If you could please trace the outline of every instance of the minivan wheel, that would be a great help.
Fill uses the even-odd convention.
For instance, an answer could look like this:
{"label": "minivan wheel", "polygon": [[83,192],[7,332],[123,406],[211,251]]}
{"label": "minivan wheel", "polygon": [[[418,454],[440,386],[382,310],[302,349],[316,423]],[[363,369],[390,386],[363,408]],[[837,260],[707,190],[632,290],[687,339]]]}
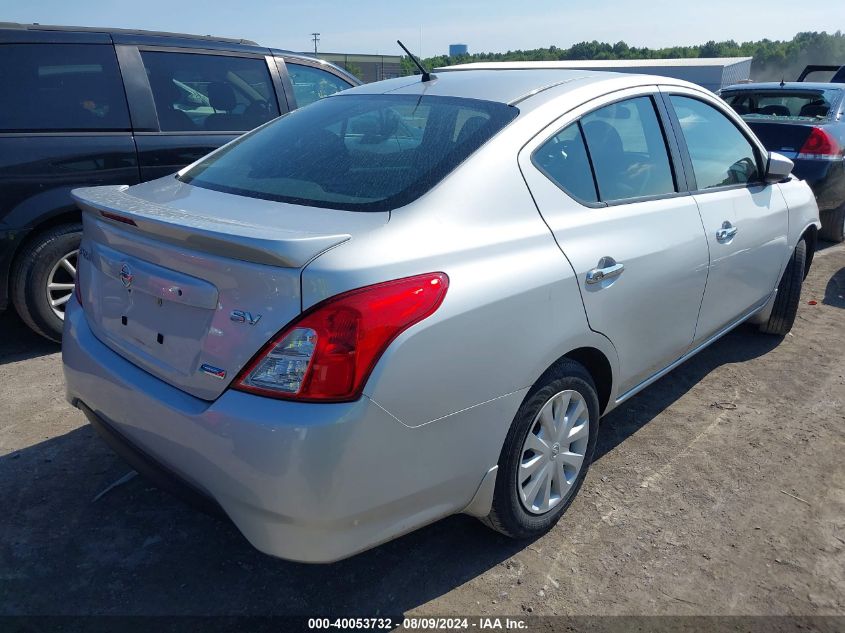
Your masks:
{"label": "minivan wheel", "polygon": [[33,237],[16,259],[12,274],[12,301],[21,319],[37,333],[53,341],[60,342],[65,308],[72,295],[76,275],[77,259],[82,232],[82,224],[74,223],[54,227]]}
{"label": "minivan wheel", "polygon": [[534,386],[516,414],[502,449],[491,512],[483,521],[492,528],[512,538],[531,538],[539,536],[553,527],[572,502],[583,481],[592,458],[598,433],[599,401],[593,380],[582,365],[566,359],[549,372]]}
{"label": "minivan wheel", "polygon": [[819,232],[819,238],[836,243],[841,243],[845,238],[845,203],[836,209],[827,211],[821,213],[821,220],[822,226]]}
{"label": "minivan wheel", "polygon": [[806,262],[806,242],[802,239],[798,243],[794,251],[779,283],[774,305],[768,321],[760,326],[760,330],[764,333],[785,336],[791,329],[795,320],[799,303]]}

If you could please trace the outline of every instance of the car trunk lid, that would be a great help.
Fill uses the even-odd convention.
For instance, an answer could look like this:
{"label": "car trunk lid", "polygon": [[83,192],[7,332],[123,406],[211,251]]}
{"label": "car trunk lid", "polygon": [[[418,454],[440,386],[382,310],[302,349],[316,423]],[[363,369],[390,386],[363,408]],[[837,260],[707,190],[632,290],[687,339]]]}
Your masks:
{"label": "car trunk lid", "polygon": [[360,213],[305,207],[244,197],[198,188],[171,177],[132,187],[99,187],[74,190],[74,196],[83,211],[84,232],[78,273],[85,314],[93,333],[115,352],[169,384],[198,397],[213,401],[268,339],[301,312],[300,272],[317,255],[387,221],[388,213]]}
{"label": "car trunk lid", "polygon": [[768,150],[780,153],[794,160],[809,136],[813,127],[819,124],[810,122],[805,123],[764,121],[749,119],[744,119],[749,126]]}

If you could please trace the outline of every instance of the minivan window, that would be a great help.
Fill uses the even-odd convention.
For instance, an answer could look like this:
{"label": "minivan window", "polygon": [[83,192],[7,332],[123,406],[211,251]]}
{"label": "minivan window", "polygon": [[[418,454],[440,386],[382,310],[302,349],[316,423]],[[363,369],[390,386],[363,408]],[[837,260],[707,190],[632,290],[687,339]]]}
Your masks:
{"label": "minivan window", "polygon": [[577,199],[588,202],[597,202],[598,198],[588,156],[579,123],[574,123],[565,128],[536,150],[532,158],[536,166],[550,179],[565,191]]}
{"label": "minivan window", "polygon": [[321,69],[288,61],[286,65],[293,89],[297,107],[303,107],[321,99],[351,87],[349,83],[329,72]]}
{"label": "minivan window", "polygon": [[626,199],[672,193],[676,191],[665,140],[651,97],[638,97],[605,106],[586,115],[580,121],[597,181],[600,200],[610,202]]}
{"label": "minivan window", "polygon": [[756,151],[750,142],[727,116],[712,106],[697,99],[672,94],[670,98],[681,127],[691,159],[698,190],[718,187],[759,182],[760,178]]}
{"label": "minivan window", "polygon": [[1,44],[0,52],[0,131],[125,131],[130,129],[130,125],[126,99],[114,49],[110,44]]}
{"label": "minivan window", "polygon": [[182,132],[201,131],[219,131],[240,132],[249,130],[279,115],[279,110],[266,62],[262,59],[220,55],[150,51],[142,51],[142,57],[152,90],[161,130]]}
{"label": "minivan window", "polygon": [[518,109],[504,104],[464,98],[406,95],[369,95],[350,94],[331,97],[292,112],[264,127],[244,136],[204,159],[181,175],[181,180],[197,186],[246,196],[312,206],[363,211],[379,211],[399,207],[414,200],[436,185],[458,165],[518,115]]}

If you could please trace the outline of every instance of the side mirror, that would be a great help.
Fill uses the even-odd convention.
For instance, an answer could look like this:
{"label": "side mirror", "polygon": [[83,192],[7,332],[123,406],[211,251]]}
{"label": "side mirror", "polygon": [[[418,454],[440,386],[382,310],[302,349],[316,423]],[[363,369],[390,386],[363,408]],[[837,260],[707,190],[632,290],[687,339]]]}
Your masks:
{"label": "side mirror", "polygon": [[794,167],[793,161],[779,153],[773,152],[768,153],[765,177],[765,181],[769,183],[774,183],[786,180],[790,175]]}

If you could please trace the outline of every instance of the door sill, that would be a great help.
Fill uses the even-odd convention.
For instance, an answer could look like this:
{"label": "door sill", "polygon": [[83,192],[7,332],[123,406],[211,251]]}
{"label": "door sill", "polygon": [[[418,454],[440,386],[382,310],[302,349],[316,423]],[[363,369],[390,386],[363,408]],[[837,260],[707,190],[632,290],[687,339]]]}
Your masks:
{"label": "door sill", "polygon": [[757,306],[739,318],[729,324],[667,366],[623,394],[615,400],[615,406],[617,406],[652,384],[705,348],[753,316],[765,307],[767,302],[765,302],[761,305]]}

